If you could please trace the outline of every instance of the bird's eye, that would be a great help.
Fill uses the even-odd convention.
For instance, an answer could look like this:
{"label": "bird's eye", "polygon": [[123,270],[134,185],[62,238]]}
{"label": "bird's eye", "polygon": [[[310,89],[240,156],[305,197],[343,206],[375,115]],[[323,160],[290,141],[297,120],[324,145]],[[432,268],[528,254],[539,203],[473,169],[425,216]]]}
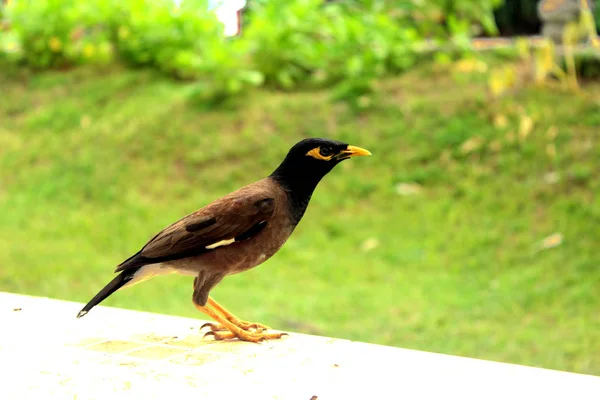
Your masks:
{"label": "bird's eye", "polygon": [[324,147],[320,147],[319,150],[320,155],[324,157],[328,157],[333,154],[333,151],[331,147],[325,146]]}

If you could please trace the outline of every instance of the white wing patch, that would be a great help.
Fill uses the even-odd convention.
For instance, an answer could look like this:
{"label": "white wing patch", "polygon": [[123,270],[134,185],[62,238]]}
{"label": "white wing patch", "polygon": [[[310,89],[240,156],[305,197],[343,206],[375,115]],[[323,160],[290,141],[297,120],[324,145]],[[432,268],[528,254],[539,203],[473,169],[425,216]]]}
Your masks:
{"label": "white wing patch", "polygon": [[149,264],[142,267],[137,271],[133,274],[133,279],[123,286],[128,287],[147,280],[152,278],[156,276],[165,275],[176,273],[186,273],[161,263],[157,264]]}
{"label": "white wing patch", "polygon": [[207,246],[204,248],[209,249],[213,249],[218,247],[225,246],[229,245],[235,242],[235,238],[231,238],[233,239],[226,239]]}

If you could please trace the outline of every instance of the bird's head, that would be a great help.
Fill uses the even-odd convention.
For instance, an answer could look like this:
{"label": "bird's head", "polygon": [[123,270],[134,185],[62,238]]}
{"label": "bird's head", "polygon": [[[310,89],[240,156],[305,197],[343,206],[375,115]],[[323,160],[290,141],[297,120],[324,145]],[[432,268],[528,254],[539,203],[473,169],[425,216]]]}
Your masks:
{"label": "bird's head", "polygon": [[334,140],[318,138],[308,138],[296,143],[289,151],[287,155],[279,167],[275,170],[271,176],[290,187],[299,186],[316,186],[320,180],[338,164],[342,161],[357,156],[363,156],[372,155],[369,151],[346,143]]}

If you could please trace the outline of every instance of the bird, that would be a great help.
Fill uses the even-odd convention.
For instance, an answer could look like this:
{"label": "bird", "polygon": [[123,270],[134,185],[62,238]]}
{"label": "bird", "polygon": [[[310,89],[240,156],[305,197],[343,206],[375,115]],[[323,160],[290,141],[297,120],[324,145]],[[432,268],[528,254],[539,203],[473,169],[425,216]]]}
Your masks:
{"label": "bird", "polygon": [[201,329],[208,326],[210,330],[204,336],[211,335],[216,340],[236,339],[251,342],[280,338],[288,333],[272,332],[268,326],[239,319],[210,296],[211,290],[227,276],[243,272],[261,264],[273,256],[286,242],[304,215],[314,191],[321,180],[338,164],[353,157],[372,155],[368,150],[332,139],[316,138],[305,138],[293,145],[277,168],[267,177],[242,187],[222,197],[169,225],[154,236],[136,253],[118,265],[114,272],[119,274],[94,296],[78,313],[77,318],[83,317],[93,308],[115,292],[157,276],[176,273],[194,277],[192,300],[195,308],[215,321],[204,324]]}

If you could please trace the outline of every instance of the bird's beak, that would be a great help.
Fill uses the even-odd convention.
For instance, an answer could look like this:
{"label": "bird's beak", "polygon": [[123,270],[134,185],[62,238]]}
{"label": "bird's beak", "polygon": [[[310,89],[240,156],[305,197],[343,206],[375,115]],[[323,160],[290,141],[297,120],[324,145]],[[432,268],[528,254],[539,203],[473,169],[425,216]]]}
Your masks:
{"label": "bird's beak", "polygon": [[348,158],[358,156],[368,156],[372,153],[365,149],[356,146],[348,145],[346,150],[342,151],[340,155],[345,158]]}

